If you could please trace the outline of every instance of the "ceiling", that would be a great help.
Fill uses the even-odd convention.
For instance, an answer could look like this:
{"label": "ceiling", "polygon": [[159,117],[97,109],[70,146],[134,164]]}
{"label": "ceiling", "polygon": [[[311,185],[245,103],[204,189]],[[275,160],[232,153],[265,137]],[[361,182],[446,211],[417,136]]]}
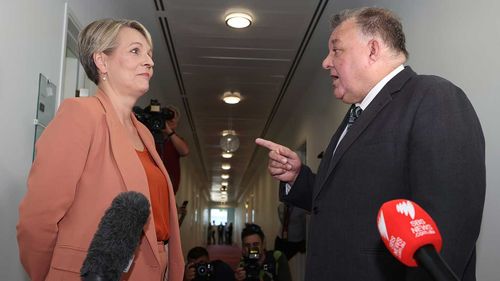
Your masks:
{"label": "ceiling", "polygon": [[[210,1],[188,0],[154,0],[156,23],[148,27],[153,35],[155,58],[155,74],[151,87],[152,96],[179,107],[183,115],[178,130],[189,143],[191,152],[188,156],[198,169],[201,181],[206,183],[202,188],[212,201],[219,201],[221,183],[222,163],[231,164],[227,201],[229,203],[238,200],[244,192],[243,179],[250,177],[249,168],[256,154],[255,138],[267,135],[270,128],[276,121],[277,111],[289,112],[296,104],[288,102],[284,111],[282,101],[285,96],[290,95],[289,86],[294,79],[298,65],[302,63],[303,54],[310,46],[310,42],[329,0],[264,0],[242,1],[226,0]],[[227,160],[222,158],[219,144],[222,130],[235,129],[241,145],[232,158]],[[245,29],[234,29],[225,25],[225,16],[231,11],[248,12],[254,20],[251,26]],[[239,91],[242,96],[241,102],[234,105],[225,104],[221,99],[224,91]],[[322,44],[326,41],[327,37],[323,35]]]}

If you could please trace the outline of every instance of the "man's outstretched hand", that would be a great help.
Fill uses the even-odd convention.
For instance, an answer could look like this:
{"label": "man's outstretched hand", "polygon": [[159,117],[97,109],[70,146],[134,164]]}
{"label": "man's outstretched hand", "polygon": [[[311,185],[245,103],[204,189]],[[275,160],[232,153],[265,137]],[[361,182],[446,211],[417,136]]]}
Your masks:
{"label": "man's outstretched hand", "polygon": [[301,165],[301,161],[297,154],[293,151],[286,147],[264,139],[258,138],[255,141],[256,144],[265,148],[269,149],[269,155],[268,170],[272,177],[278,180],[289,183],[292,186],[298,175],[300,171]]}

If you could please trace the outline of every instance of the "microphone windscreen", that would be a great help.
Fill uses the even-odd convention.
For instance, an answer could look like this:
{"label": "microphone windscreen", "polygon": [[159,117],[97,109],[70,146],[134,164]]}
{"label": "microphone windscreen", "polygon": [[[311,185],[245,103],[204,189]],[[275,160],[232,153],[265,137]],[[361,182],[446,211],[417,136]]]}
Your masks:
{"label": "microphone windscreen", "polygon": [[414,202],[404,199],[396,199],[383,204],[379,211],[377,219],[377,224],[379,232],[384,243],[391,253],[394,256],[400,261],[407,266],[416,267],[417,263],[414,258],[414,253],[424,245],[433,245],[438,252],[442,249],[442,238],[434,221],[426,211]]}
{"label": "microphone windscreen", "polygon": [[97,230],[90,244],[86,258],[81,269],[81,276],[96,275],[110,281],[119,280],[123,272],[127,267],[139,243],[144,226],[150,214],[150,205],[148,199],[141,193],[130,191],[121,193],[115,197],[110,206],[105,212],[100,222]]}

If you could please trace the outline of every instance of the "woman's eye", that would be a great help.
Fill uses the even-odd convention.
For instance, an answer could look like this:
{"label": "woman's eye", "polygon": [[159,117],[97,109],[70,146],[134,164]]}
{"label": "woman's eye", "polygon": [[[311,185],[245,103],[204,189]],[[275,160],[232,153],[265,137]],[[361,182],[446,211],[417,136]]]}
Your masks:
{"label": "woman's eye", "polygon": [[137,48],[135,48],[131,50],[132,53],[137,54],[139,53],[139,49]]}

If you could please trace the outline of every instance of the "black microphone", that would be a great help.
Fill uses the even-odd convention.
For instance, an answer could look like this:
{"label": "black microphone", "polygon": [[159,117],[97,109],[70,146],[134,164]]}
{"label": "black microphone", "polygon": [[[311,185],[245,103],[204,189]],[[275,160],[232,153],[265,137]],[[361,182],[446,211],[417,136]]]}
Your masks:
{"label": "black microphone", "polygon": [[405,199],[396,199],[383,204],[379,211],[377,222],[378,227],[382,240],[393,256],[406,265],[412,267],[421,266],[427,270],[434,280],[439,281],[458,281],[460,280],[438,253],[442,248],[442,239],[436,224],[427,212],[416,203]]}
{"label": "black microphone", "polygon": [[130,265],[133,258],[133,254],[139,243],[144,226],[150,214],[150,205],[148,199],[141,193],[130,191],[128,192],[123,192],[116,196],[102,218],[91,242],[89,247],[87,256],[83,263],[80,273],[83,281],[119,281],[122,274]]}
{"label": "black microphone", "polygon": [[437,251],[433,245],[429,244],[421,247],[415,252],[414,257],[418,264],[425,268],[431,275],[437,281],[459,281],[459,279],[449,266],[443,259]]}

